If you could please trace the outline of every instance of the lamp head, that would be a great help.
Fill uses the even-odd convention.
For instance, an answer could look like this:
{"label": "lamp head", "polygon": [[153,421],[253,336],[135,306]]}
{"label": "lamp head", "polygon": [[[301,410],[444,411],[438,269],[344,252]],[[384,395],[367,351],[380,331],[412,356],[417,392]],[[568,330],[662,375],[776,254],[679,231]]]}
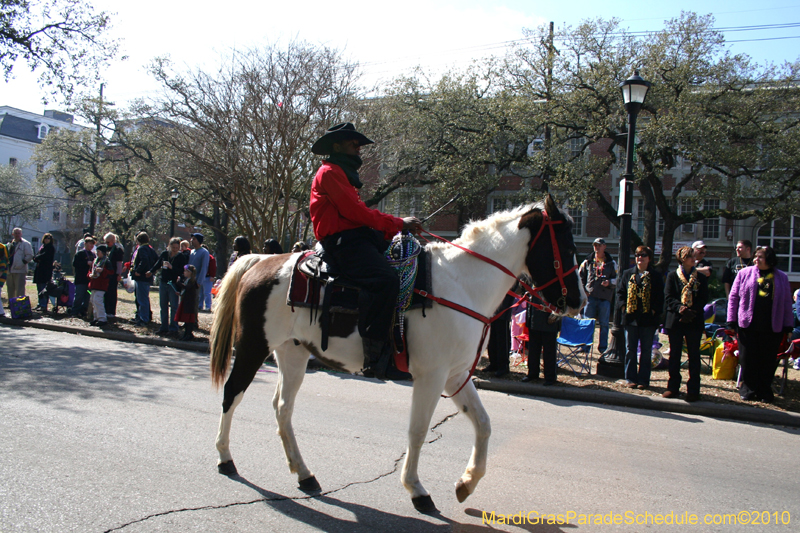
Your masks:
{"label": "lamp head", "polygon": [[176,187],[171,190],[171,197],[174,201],[175,200],[179,197],[179,193]]}
{"label": "lamp head", "polygon": [[640,77],[638,68],[632,76],[620,84],[620,88],[622,92],[623,99],[626,110],[630,113],[638,113],[645,99],[651,83]]}

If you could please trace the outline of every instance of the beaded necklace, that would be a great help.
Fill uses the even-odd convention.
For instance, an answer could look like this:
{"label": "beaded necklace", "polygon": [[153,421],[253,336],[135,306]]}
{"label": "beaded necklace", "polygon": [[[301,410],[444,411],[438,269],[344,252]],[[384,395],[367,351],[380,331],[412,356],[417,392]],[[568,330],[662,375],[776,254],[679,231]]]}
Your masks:
{"label": "beaded necklace", "polygon": [[634,313],[638,306],[637,295],[642,301],[642,312],[646,314],[650,309],[651,288],[650,271],[644,271],[641,275],[641,288],[636,284],[636,272],[634,272],[629,281],[628,289],[627,306],[626,312],[630,314]]}

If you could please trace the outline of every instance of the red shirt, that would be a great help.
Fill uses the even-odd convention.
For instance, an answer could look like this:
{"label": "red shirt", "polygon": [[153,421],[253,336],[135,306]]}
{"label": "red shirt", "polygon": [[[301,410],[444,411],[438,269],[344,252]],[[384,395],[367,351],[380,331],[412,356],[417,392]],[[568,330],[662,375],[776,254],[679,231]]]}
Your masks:
{"label": "red shirt", "polygon": [[[113,277],[116,282],[116,273],[109,261],[106,261],[103,269],[96,279],[89,277],[89,281],[88,285],[90,290],[103,291],[107,291]],[[90,275],[94,268],[93,265]]]}
{"label": "red shirt", "polygon": [[321,241],[326,237],[345,230],[366,226],[383,232],[385,239],[389,240],[403,228],[403,219],[368,208],[360,198],[356,188],[350,184],[343,170],[337,165],[324,161],[313,180],[309,208],[316,239]]}

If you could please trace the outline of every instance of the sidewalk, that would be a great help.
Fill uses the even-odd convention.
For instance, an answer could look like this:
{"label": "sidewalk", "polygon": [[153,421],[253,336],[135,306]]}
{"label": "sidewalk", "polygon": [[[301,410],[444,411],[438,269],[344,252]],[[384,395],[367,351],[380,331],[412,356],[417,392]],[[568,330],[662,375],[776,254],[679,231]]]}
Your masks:
{"label": "sidewalk", "polygon": [[[681,400],[674,400],[616,392],[569,387],[546,387],[540,384],[524,383],[501,379],[488,379],[473,378],[476,388],[511,394],[520,394],[545,398],[609,405],[621,407],[687,414],[755,423],[779,425],[800,428],[800,414],[744,406],[719,404],[706,401],[688,403]],[[97,329],[88,329],[62,325],[15,320],[5,317],[0,317],[0,325],[6,326],[29,327],[59,332],[103,338],[119,341],[170,347],[189,351],[208,352],[209,346],[207,342],[185,342],[166,338],[146,337],[124,332],[107,332]]]}

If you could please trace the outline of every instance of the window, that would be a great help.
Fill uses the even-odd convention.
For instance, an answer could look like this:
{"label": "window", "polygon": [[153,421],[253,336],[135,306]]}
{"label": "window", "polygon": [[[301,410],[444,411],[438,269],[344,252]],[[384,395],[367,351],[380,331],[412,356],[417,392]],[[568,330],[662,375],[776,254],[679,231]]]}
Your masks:
{"label": "window", "polygon": [[387,197],[384,203],[384,212],[400,217],[415,216],[419,218],[424,218],[423,211],[424,204],[423,193],[409,190],[400,190],[393,193]]}
{"label": "window", "polygon": [[577,207],[568,207],[568,214],[572,217],[573,221],[572,234],[576,236],[583,236],[584,212],[582,205]]}
{"label": "window", "polygon": [[[715,217],[711,218],[708,218],[703,221],[703,239],[711,239],[715,240],[720,238],[720,217]],[[703,211],[716,210],[720,209],[720,201],[717,199],[708,199],[703,201]]]}
{"label": "window", "polygon": [[642,236],[644,232],[645,221],[644,204],[644,199],[640,198],[636,200],[636,218],[635,220],[636,224],[635,229],[638,235]]}
{"label": "window", "polygon": [[584,138],[570,138],[568,144],[570,152],[570,159],[578,157],[583,153]]}
{"label": "window", "polygon": [[60,212],[55,210],[53,212],[53,219],[52,217],[53,222],[60,222]]}
{"label": "window", "polygon": [[[687,198],[681,199],[680,208],[680,214],[684,214],[689,213],[693,210],[691,199]],[[695,223],[688,223],[681,226],[681,232],[684,233],[695,234]]]}
{"label": "window", "polygon": [[10,158],[9,159],[9,166],[14,167],[16,167],[17,163],[17,158],[12,157]]}
{"label": "window", "polygon": [[504,196],[490,196],[488,208],[489,210],[488,214],[490,214],[508,209],[511,207],[510,199],[509,199]]}
{"label": "window", "polygon": [[778,258],[777,268],[789,274],[791,282],[797,280],[800,273],[800,216],[776,220],[761,227],[758,232],[757,246],[771,246],[775,251]]}
{"label": "window", "polygon": [[40,139],[44,139],[47,135],[49,132],[49,127],[45,124],[40,124],[38,130],[38,138]]}
{"label": "window", "polygon": [[528,146],[527,151],[527,155],[532,158],[534,155],[543,151],[544,149],[544,140],[540,138],[535,138]]}
{"label": "window", "polygon": [[31,244],[34,251],[38,250],[39,237],[33,237],[31,240]]}

